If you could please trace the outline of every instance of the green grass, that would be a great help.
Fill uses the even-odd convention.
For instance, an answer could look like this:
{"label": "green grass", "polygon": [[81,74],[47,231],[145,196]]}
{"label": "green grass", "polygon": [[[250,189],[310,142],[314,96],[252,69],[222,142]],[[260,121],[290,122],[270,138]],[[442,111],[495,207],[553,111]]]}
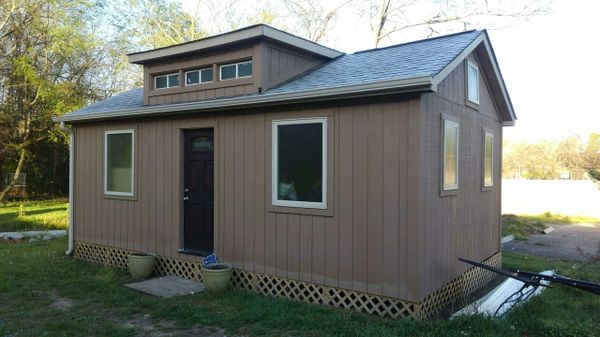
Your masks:
{"label": "green grass", "polygon": [[[254,336],[279,336],[283,335],[304,336],[600,336],[600,297],[564,287],[553,287],[501,320],[476,316],[449,321],[438,320],[421,323],[408,320],[383,319],[369,315],[256,295],[242,290],[232,290],[221,293],[205,293],[169,299],[160,299],[138,293],[121,285],[132,280],[125,271],[84,262],[64,256],[66,238],[28,243],[0,244],[0,336],[122,336],[151,335],[145,330],[154,325],[172,333],[199,326],[217,327],[225,329],[227,333]],[[600,265],[589,266],[581,270],[580,265],[567,262],[551,262],[525,255],[505,253],[505,266],[537,271],[550,268],[558,269],[562,274],[600,280]],[[71,300],[74,306],[64,311],[52,306],[57,299]]]}
{"label": "green grass", "polygon": [[600,223],[600,219],[591,217],[581,216],[563,215],[547,212],[542,214],[532,215],[523,214],[523,215],[506,214],[502,215],[502,236],[514,235],[517,240],[526,240],[529,235],[534,233],[543,231],[549,224],[556,225],[560,225],[578,223]]}
{"label": "green grass", "polygon": [[68,225],[68,204],[66,199],[52,199],[54,200],[40,201],[17,202],[4,205],[0,205],[0,232],[13,231],[38,230],[55,229],[65,229]]}

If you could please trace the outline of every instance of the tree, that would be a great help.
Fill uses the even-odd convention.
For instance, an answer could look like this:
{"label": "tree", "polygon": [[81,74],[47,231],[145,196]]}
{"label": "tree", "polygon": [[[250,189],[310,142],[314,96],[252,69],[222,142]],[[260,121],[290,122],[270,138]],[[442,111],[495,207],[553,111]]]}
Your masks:
{"label": "tree", "polygon": [[0,192],[0,202],[4,199],[19,177],[34,146],[43,142],[55,142],[55,146],[59,146],[58,139],[64,139],[64,135],[51,120],[52,116],[63,114],[98,98],[93,72],[98,66],[98,56],[92,24],[97,6],[94,2],[83,0],[74,1],[58,0],[44,2],[32,0],[19,0],[0,30],[0,121],[2,127],[0,142],[5,161],[11,157],[14,162],[14,173],[8,183]]}
{"label": "tree", "polygon": [[316,0],[285,0],[286,7],[292,17],[296,19],[297,23],[293,29],[299,32],[311,41],[318,42],[322,41],[326,36],[332,23],[340,13],[345,6],[352,2],[352,0],[348,0],[335,3],[330,7],[326,7],[322,1]]}
{"label": "tree", "polygon": [[515,25],[526,21],[535,16],[541,15],[547,12],[549,4],[548,0],[533,0],[521,1],[493,0],[484,2],[475,0],[453,1],[403,0],[370,0],[368,9],[373,40],[373,46],[378,47],[384,39],[391,39],[398,33],[414,28],[424,28],[428,30],[430,35],[436,34],[441,26],[451,24],[456,27],[452,30],[460,29],[464,30],[484,27],[491,28]]}
{"label": "tree", "polygon": [[594,180],[600,181],[600,133],[595,133],[590,135],[584,152],[582,153],[581,164],[584,169],[591,175]]}

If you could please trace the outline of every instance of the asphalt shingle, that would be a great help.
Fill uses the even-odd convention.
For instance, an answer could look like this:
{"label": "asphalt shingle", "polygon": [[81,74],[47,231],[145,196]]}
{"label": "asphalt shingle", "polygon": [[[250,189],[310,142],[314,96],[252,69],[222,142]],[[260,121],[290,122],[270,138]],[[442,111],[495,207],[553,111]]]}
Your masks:
{"label": "asphalt shingle", "polygon": [[[484,31],[469,31],[460,33],[411,42],[378,49],[368,50],[351,54],[344,54],[265,92],[260,95],[273,95],[308,90],[332,88],[383,81],[407,79],[425,76],[435,76],[455,58]],[[143,88],[135,88],[70,113],[69,115],[91,114],[136,109],[144,107],[143,98]]]}

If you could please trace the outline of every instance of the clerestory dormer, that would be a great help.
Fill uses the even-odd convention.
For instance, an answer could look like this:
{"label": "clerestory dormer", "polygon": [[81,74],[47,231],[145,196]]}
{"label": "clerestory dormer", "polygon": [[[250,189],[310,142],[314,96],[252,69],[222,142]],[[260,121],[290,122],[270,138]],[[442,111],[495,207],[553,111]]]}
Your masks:
{"label": "clerestory dormer", "polygon": [[340,52],[262,24],[235,31],[194,41],[162,48],[128,54],[130,63],[143,65],[144,77],[144,105],[171,104],[261,93],[342,54]]}

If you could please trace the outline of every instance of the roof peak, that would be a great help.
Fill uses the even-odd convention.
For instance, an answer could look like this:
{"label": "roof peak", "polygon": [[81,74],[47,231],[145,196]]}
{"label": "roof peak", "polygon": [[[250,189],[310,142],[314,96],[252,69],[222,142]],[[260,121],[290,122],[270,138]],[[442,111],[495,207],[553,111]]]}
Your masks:
{"label": "roof peak", "polygon": [[128,53],[129,62],[137,64],[142,64],[152,62],[156,60],[193,53],[199,51],[217,48],[223,46],[259,38],[268,38],[276,41],[280,43],[290,45],[308,52],[332,59],[343,54],[343,53],[317,43],[261,23],[241,28],[236,30],[182,43],[144,51]]}
{"label": "roof peak", "polygon": [[462,31],[454,33],[442,35],[410,41],[392,45],[384,47],[367,49],[354,52],[353,54],[357,54],[375,51],[388,49],[407,45],[419,43],[426,42],[438,39],[446,38],[454,36],[477,32],[481,33],[485,32],[485,29],[481,30],[471,29],[473,30]]}

